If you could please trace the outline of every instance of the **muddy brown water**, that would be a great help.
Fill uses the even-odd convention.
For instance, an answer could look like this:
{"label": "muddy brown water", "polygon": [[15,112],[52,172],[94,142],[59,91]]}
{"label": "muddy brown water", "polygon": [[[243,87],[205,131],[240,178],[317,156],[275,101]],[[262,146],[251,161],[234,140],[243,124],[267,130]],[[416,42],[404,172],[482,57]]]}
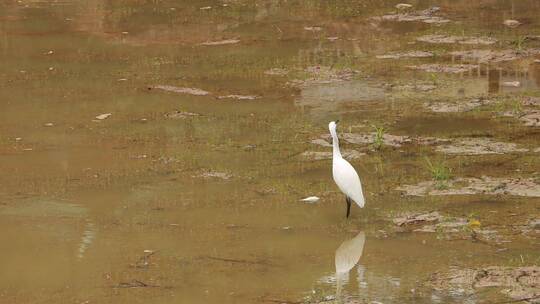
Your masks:
{"label": "muddy brown water", "polygon": [[[340,132],[372,132],[374,124],[393,134],[444,138],[486,136],[501,141],[516,139],[533,151],[540,141],[534,127],[523,126],[518,119],[501,117],[500,112],[528,110],[516,103],[525,96],[540,96],[540,64],[538,55],[502,63],[482,63],[477,70],[457,74],[431,73],[408,68],[423,63],[448,64],[466,63],[445,54],[453,50],[540,48],[540,4],[536,1],[414,1],[412,11],[438,6],[450,23],[378,22],[371,18],[393,12],[398,1],[189,1],[5,1],[0,5],[0,303],[332,303],[487,303],[510,300],[501,293],[464,293],[459,290],[437,291],[427,286],[432,274],[452,267],[531,266],[540,264],[539,227],[528,229],[530,221],[540,218],[539,197],[516,197],[505,195],[475,195],[408,197],[393,189],[431,179],[425,157],[449,166],[454,177],[504,176],[540,179],[538,152],[488,156],[443,156],[428,146],[410,145],[376,148],[343,143],[344,148],[361,150],[367,155],[351,161],[360,173],[368,202],[363,210],[353,206],[351,218],[345,219],[345,202],[331,178],[331,160],[307,161],[299,156],[303,151],[328,151],[309,142],[327,132],[327,122],[341,118]],[[439,233],[420,233],[394,226],[391,219],[400,213],[434,211],[446,216],[480,221],[482,229],[495,230],[502,241],[479,241],[466,231],[457,237]],[[480,96],[492,98],[498,102],[467,113],[432,113],[422,105],[427,101],[452,101]],[[429,34],[492,36],[498,41],[495,45],[430,44],[415,42],[416,37]],[[409,50],[427,50],[437,54],[432,58],[376,59],[376,55]],[[505,19],[518,19],[523,25],[511,29],[502,25]],[[298,200],[313,194],[322,199],[311,205]],[[419,85],[435,86],[428,91],[414,89]],[[503,83],[519,81],[517,88]],[[168,91],[155,86],[177,87]]]}

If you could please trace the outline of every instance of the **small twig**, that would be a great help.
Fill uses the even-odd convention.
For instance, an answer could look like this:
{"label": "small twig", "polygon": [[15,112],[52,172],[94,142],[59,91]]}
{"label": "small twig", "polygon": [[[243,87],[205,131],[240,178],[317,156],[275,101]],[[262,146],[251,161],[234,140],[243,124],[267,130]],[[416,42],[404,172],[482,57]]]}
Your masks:
{"label": "small twig", "polygon": [[278,299],[263,299],[263,302],[283,303],[288,304],[300,304],[304,302],[298,301],[293,301]]}
{"label": "small twig", "polygon": [[505,304],[512,303],[523,302],[533,300],[540,299],[540,295],[538,295],[531,297],[522,299],[518,299],[506,301],[496,302],[492,304]]}
{"label": "small twig", "polygon": [[254,261],[235,259],[225,258],[210,256],[202,256],[202,258],[205,258],[220,261],[235,263],[245,264],[256,265],[275,266],[277,265],[272,264],[262,261]]}
{"label": "small twig", "polygon": [[149,266],[150,265],[149,258],[158,252],[159,251],[152,251],[139,258],[135,264],[131,264],[130,266],[132,267],[139,268],[145,268]]}
{"label": "small twig", "polygon": [[303,153],[304,152],[306,151],[298,151],[300,152],[296,152],[285,157],[285,159],[289,159],[299,155]]}
{"label": "small twig", "polygon": [[147,284],[141,281],[135,279],[130,282],[122,282],[112,288],[146,288],[161,287],[158,285],[153,285]]}

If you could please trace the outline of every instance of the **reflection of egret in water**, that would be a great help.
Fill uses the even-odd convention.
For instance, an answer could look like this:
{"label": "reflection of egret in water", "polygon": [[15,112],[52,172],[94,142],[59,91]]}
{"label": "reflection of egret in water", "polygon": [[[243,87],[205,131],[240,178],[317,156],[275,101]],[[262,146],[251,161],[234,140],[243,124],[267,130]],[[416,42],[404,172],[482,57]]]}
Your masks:
{"label": "reflection of egret in water", "polygon": [[94,224],[92,222],[88,221],[85,227],[85,230],[81,239],[81,241],[79,245],[78,254],[78,258],[83,258],[86,251],[92,242],[95,237],[96,233]]}
{"label": "reflection of egret in water", "polygon": [[[349,277],[349,272],[359,261],[362,255],[365,242],[365,234],[362,230],[353,238],[349,240],[343,242],[340,246],[336,251],[335,256],[336,278],[336,286],[337,290],[336,295],[339,299],[341,296],[341,291],[343,283],[348,281]],[[363,273],[363,266],[362,271]]]}
{"label": "reflection of egret in water", "polygon": [[61,217],[62,221],[55,221],[47,227],[47,231],[51,233],[51,236],[60,238],[63,241],[67,239],[71,240],[77,238],[79,230],[76,228],[81,221],[85,221],[84,231],[82,234],[78,248],[77,258],[82,258],[96,236],[96,228],[93,222],[88,219],[88,209],[78,204],[67,202],[63,200],[34,199],[17,200],[17,204],[0,209],[0,215],[16,216],[21,217],[26,217],[29,222],[35,223],[39,223],[44,219],[57,219]]}

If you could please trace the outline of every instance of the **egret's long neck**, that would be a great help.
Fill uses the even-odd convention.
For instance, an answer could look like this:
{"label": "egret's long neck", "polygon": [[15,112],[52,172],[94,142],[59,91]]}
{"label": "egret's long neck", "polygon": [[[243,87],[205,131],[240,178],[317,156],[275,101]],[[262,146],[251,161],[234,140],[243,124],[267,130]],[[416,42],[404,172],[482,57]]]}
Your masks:
{"label": "egret's long neck", "polygon": [[332,140],[333,144],[333,157],[336,158],[340,158],[342,157],[339,146],[339,142],[337,134],[335,129],[331,131]]}

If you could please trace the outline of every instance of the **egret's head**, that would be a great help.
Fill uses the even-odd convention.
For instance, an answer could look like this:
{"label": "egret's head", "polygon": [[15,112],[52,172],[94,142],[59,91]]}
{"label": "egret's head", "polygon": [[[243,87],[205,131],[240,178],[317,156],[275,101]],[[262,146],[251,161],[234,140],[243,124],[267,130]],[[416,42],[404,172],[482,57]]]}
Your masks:
{"label": "egret's head", "polygon": [[331,121],[329,124],[329,128],[330,132],[335,134],[337,125],[339,122],[339,120],[335,120],[337,121]]}

